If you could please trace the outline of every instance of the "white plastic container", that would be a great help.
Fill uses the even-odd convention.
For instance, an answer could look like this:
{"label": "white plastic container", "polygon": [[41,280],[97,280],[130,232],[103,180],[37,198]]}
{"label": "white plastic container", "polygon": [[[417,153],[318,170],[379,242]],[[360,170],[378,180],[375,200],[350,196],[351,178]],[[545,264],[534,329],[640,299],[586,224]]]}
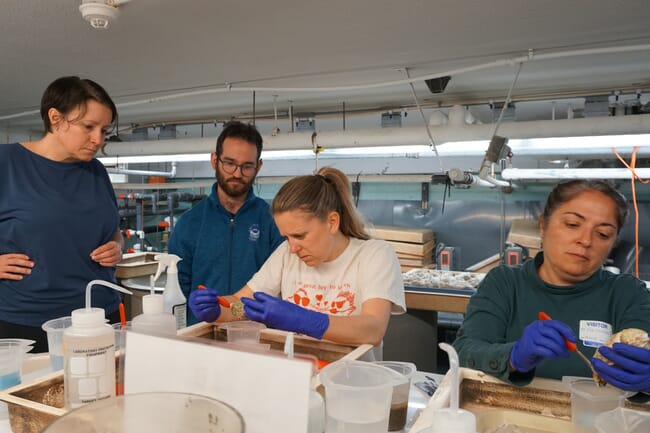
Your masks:
{"label": "white plastic container", "polygon": [[353,360],[340,360],[326,366],[319,373],[320,379],[325,388],[326,428],[325,433],[349,432],[360,433],[368,433],[387,432],[394,376],[395,372],[387,368],[372,363]]}
{"label": "white plastic container", "polygon": [[164,311],[171,313],[174,317],[176,321],[176,330],[187,327],[187,310],[187,300],[182,291],[179,284],[178,279],[177,263],[183,259],[173,254],[157,254],[155,258],[159,263],[158,269],[154,277],[154,282],[166,267],[167,275],[165,289],[163,295],[164,307]]}
{"label": "white plastic container", "polygon": [[177,323],[175,317],[171,314],[164,311],[163,295],[153,294],[143,296],[142,301],[143,313],[133,318],[132,323],[132,329],[139,332],[163,334],[168,335],[176,335],[177,331]]}
{"label": "white plastic container", "polygon": [[116,387],[115,372],[115,338],[113,329],[105,320],[105,312],[103,308],[90,308],[90,289],[95,284],[103,285],[130,294],[127,290],[111,283],[99,280],[93,280],[87,285],[86,294],[86,308],[74,310],[71,315],[72,323],[63,333],[63,342],[65,406],[70,410],[92,402],[115,396]]}

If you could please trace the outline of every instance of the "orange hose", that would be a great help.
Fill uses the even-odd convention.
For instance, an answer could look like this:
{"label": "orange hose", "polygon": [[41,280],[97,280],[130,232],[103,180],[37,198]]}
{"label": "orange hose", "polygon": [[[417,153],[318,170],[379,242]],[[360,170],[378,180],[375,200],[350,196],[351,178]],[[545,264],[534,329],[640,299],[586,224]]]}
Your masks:
{"label": "orange hose", "polygon": [[119,305],[119,314],[120,318],[121,328],[124,329],[126,328],[126,319],[125,308],[124,303],[121,302]]}
{"label": "orange hose", "polygon": [[627,163],[613,147],[612,150],[621,163],[631,172],[631,188],[633,204],[635,215],[635,276],[639,279],[639,214],[638,207],[635,184],[636,180],[644,184],[650,183],[650,180],[644,180],[636,173],[635,169],[637,152],[639,147],[634,146],[630,164]]}

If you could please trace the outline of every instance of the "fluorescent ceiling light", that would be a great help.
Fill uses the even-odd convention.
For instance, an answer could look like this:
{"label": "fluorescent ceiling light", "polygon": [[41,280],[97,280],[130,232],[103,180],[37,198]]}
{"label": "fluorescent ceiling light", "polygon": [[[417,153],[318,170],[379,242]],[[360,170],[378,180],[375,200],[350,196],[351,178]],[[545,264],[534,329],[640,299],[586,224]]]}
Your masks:
{"label": "fluorescent ceiling light", "polygon": [[137,156],[115,157],[98,157],[97,159],[105,165],[114,165],[124,163],[145,163],[168,162],[210,162],[210,156],[209,152],[204,154],[182,154],[160,155],[147,155]]}
{"label": "fluorescent ceiling light", "polygon": [[[506,168],[501,173],[501,178],[508,180],[552,180],[575,179],[631,179],[631,172],[626,168],[568,168],[546,169],[526,169]],[[650,168],[636,168],[635,172],[639,177],[644,178],[650,177]]]}
{"label": "fluorescent ceiling light", "polygon": [[[405,145],[403,146],[352,147],[350,148],[334,148],[330,149],[326,148],[319,154],[319,158],[366,157],[435,157],[435,153],[429,145]],[[483,140],[471,141],[447,143],[443,145],[438,145],[437,149],[440,156],[449,156],[479,154],[484,154],[489,141]],[[291,150],[263,151],[262,158],[266,160],[281,159],[314,159],[314,152],[311,150],[301,149],[299,150]]]}
{"label": "fluorescent ceiling light", "polygon": [[526,139],[512,139],[508,141],[514,155],[533,155],[554,154],[552,155],[564,154],[570,156],[596,153],[601,154],[611,152],[611,148],[615,148],[620,153],[631,153],[635,147],[639,147],[642,152],[650,152],[650,134],[631,134],[629,135],[591,136],[571,137],[558,137]]}
{"label": "fluorescent ceiling light", "polygon": [[[620,154],[629,154],[633,152],[634,147],[640,147],[638,155],[650,155],[650,134],[630,134],[624,135],[538,138],[528,139],[511,139],[507,142],[515,156],[539,156],[548,155],[574,157],[583,155],[614,156],[610,148],[615,148]],[[435,153],[429,145],[416,145],[400,146],[390,146],[335,148],[326,148],[318,155],[320,159],[334,158],[377,157],[435,157]],[[210,153],[196,154],[148,155],[117,157],[102,157],[98,158],[103,164],[162,162],[206,162],[210,160]],[[476,140],[438,143],[436,149],[441,157],[485,155],[490,140]],[[316,154],[310,149],[297,149],[293,150],[264,150],[261,157],[266,160],[285,160],[314,159]]]}

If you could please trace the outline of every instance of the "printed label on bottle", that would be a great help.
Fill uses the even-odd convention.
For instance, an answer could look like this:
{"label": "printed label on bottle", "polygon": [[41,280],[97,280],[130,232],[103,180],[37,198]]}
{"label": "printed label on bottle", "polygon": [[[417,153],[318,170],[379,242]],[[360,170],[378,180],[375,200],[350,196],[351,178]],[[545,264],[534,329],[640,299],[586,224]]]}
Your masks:
{"label": "printed label on bottle", "polygon": [[115,359],[114,337],[112,334],[107,336],[98,336],[88,344],[87,340],[77,339],[66,347],[69,351],[64,368],[64,386],[66,397],[66,406],[71,409],[92,402],[112,397],[115,391]]}
{"label": "printed label on bottle", "polygon": [[184,303],[182,304],[178,304],[173,306],[172,310],[172,314],[173,314],[176,321],[176,328],[177,330],[185,328],[187,326],[186,313],[186,304]]}

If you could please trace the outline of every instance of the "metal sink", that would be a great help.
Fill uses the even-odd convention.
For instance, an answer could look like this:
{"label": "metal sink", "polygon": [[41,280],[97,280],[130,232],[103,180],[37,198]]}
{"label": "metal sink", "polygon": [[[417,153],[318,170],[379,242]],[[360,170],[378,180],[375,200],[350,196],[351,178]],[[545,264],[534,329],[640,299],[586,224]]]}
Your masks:
{"label": "metal sink", "polygon": [[[150,291],[150,275],[144,275],[120,280],[121,285],[129,289],[135,290]],[[157,292],[163,292],[165,287],[166,281],[166,275],[164,272],[157,280],[153,289]]]}

